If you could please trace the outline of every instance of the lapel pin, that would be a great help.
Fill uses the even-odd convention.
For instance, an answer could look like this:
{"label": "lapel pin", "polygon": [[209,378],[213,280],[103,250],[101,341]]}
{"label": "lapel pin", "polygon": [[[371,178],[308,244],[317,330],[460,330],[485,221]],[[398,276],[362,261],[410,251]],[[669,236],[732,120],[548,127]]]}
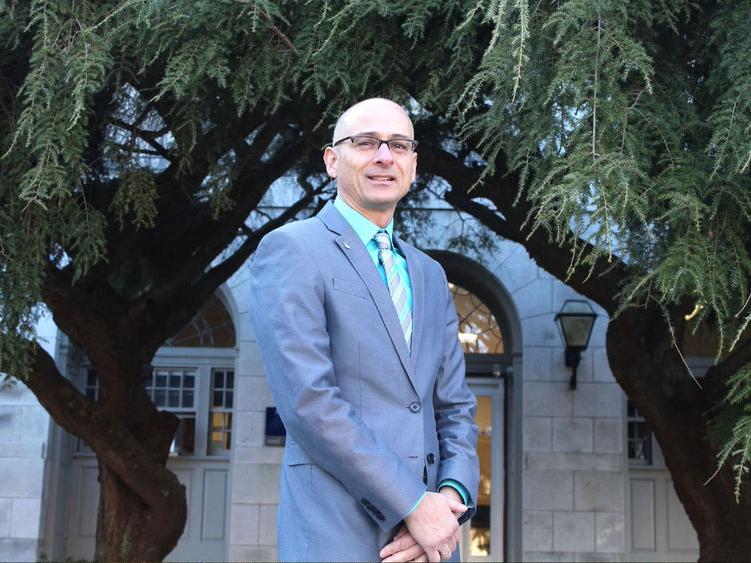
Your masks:
{"label": "lapel pin", "polygon": [[351,248],[350,247],[350,245],[348,241],[344,241],[343,244],[343,246],[347,249]]}

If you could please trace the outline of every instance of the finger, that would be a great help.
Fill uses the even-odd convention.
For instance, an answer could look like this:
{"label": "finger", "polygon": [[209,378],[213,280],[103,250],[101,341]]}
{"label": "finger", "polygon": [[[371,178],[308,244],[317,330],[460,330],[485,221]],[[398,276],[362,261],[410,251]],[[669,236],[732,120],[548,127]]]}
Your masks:
{"label": "finger", "polygon": [[382,560],[384,562],[382,563],[400,562],[410,561],[424,552],[419,545],[415,544],[409,548],[392,555]]}
{"label": "finger", "polygon": [[468,508],[467,506],[448,497],[446,497],[449,504],[450,509],[455,513],[459,513],[460,514],[465,512]]}
{"label": "finger", "polygon": [[408,529],[407,529],[406,525],[402,525],[395,536],[394,535],[394,540],[401,538],[403,536],[408,533]]}
{"label": "finger", "polygon": [[429,553],[426,553],[429,562],[434,563],[439,563],[441,560],[441,556],[438,550],[430,550]]}
{"label": "finger", "polygon": [[401,551],[403,551],[411,547],[417,543],[408,532],[400,537],[396,538],[380,550],[379,555],[381,558],[385,558]]}
{"label": "finger", "polygon": [[452,552],[457,548],[460,540],[461,531],[460,527],[454,535],[453,539]]}
{"label": "finger", "polygon": [[423,551],[421,555],[420,555],[411,561],[424,563],[428,561],[428,559],[425,553]]}

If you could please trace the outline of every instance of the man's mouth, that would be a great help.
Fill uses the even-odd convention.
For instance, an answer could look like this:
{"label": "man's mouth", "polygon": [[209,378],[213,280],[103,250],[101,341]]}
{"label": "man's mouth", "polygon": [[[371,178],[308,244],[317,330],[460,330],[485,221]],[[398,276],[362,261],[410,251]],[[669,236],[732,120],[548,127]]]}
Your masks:
{"label": "man's mouth", "polygon": [[367,175],[367,178],[373,181],[381,182],[390,181],[394,181],[396,177],[389,175]]}

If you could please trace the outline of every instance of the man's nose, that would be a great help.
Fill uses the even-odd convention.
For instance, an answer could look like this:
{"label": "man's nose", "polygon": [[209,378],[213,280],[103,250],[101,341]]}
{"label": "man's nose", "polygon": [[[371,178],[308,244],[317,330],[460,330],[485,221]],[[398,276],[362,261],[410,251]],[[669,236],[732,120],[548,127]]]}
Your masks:
{"label": "man's nose", "polygon": [[387,143],[381,143],[376,152],[374,156],[374,161],[390,164],[393,160],[393,154],[389,148]]}

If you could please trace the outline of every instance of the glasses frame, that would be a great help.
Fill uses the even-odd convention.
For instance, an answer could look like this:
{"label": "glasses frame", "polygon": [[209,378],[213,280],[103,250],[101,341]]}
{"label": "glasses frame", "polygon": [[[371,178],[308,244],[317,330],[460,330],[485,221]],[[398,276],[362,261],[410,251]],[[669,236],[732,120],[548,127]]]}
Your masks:
{"label": "glasses frame", "polygon": [[[415,152],[418,145],[418,141],[413,139],[401,138],[397,138],[385,140],[369,135],[354,135],[350,136],[344,137],[333,143],[331,146],[334,147],[348,140],[353,144],[355,143],[355,139],[362,138],[370,139],[378,142],[377,146],[373,152],[377,152],[380,148],[382,144],[386,144],[390,151],[394,154],[402,154],[407,155]],[[393,142],[409,143],[411,145],[411,149],[406,153],[399,153],[392,148],[390,144]]]}

